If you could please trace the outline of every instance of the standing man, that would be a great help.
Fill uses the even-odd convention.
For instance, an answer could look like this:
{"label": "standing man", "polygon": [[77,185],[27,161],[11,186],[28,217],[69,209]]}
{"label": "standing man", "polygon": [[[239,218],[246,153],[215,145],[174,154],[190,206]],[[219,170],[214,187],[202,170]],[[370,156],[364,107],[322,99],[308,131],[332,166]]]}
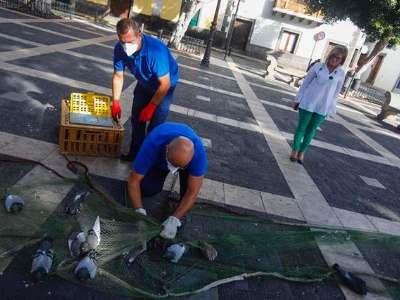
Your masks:
{"label": "standing man", "polygon": [[[156,126],[165,122],[172,101],[175,88],[178,81],[178,65],[165,44],[161,41],[145,34],[141,33],[138,23],[132,19],[122,19],[117,23],[116,28],[119,41],[114,48],[114,71],[112,79],[112,94],[113,98],[112,115],[114,119],[121,116],[120,99],[122,91],[124,79],[124,71],[127,67],[136,78],[137,82],[133,95],[133,100],[131,116],[132,132],[132,137],[129,152],[120,156],[121,160],[133,160],[137,154],[146,134],[152,131]],[[146,130],[146,122],[150,122]]]}
{"label": "standing man", "polygon": [[178,206],[173,215],[169,216],[163,224],[164,228],[159,236],[169,239],[174,238],[178,229],[183,230],[183,221],[186,214],[196,202],[203,180],[207,167],[207,155],[201,139],[197,135],[188,125],[167,122],[158,126],[151,132],[147,135],[133,164],[128,179],[128,194],[133,207],[138,213],[147,214],[142,205],[142,196],[149,197],[153,196],[162,191],[165,179],[170,171],[172,173],[179,172],[180,186],[180,201]]}

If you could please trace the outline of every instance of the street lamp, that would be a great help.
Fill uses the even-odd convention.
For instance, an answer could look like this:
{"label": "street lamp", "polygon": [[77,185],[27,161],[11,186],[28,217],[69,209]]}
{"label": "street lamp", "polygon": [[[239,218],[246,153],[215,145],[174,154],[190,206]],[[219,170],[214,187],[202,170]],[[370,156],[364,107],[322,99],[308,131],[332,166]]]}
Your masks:
{"label": "street lamp", "polygon": [[204,56],[201,62],[202,65],[205,66],[209,67],[210,60],[211,48],[213,43],[214,37],[216,30],[216,28],[218,16],[220,5],[221,0],[218,0],[218,1],[215,12],[214,17],[211,28],[210,29],[210,33],[208,39],[207,45]]}
{"label": "street lamp", "polygon": [[[232,37],[234,28],[234,23],[236,19],[239,7],[240,1],[242,0],[238,0],[237,7],[236,5],[236,10],[233,18],[232,18],[230,27],[229,32],[228,42],[227,44],[225,53],[224,58],[225,59],[227,55],[228,50],[229,50]],[[230,57],[230,52],[229,55]]]}

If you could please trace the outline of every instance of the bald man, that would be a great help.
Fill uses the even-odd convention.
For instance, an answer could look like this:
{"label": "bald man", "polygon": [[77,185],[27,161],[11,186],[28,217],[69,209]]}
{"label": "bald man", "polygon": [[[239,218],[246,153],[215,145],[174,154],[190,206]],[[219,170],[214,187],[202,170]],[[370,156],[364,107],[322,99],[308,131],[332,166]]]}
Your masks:
{"label": "bald man", "polygon": [[203,144],[201,140],[197,135],[189,126],[182,124],[168,122],[159,125],[150,132],[145,139],[133,163],[128,180],[128,193],[133,207],[138,213],[147,214],[142,205],[142,196],[149,197],[153,196],[162,191],[163,186],[168,173],[172,173],[179,172],[180,184],[180,200],[179,205],[174,213],[162,224],[164,228],[159,236],[169,239],[174,238],[178,229],[182,224],[181,220],[196,202],[207,167],[207,155]]}

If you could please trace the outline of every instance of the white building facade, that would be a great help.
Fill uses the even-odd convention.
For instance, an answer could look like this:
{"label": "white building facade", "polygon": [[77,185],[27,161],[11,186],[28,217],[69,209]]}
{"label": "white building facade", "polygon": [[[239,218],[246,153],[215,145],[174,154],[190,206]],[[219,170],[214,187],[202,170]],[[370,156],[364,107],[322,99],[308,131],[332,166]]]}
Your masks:
{"label": "white building facade", "polygon": [[[400,49],[389,49],[385,48],[371,63],[367,70],[360,77],[362,81],[372,85],[377,88],[387,91],[392,91],[400,94]],[[373,48],[374,44],[366,43],[369,49],[367,55]]]}
{"label": "white building facade", "polygon": [[[355,68],[360,54],[360,50],[364,43],[365,37],[359,29],[349,21],[344,21],[331,25],[325,24],[321,15],[308,15],[303,1],[267,0],[235,0],[236,4],[239,3],[239,7],[236,19],[234,33],[241,31],[235,27],[241,25],[238,21],[249,24],[251,27],[244,53],[261,58],[268,54],[274,55],[277,59],[279,64],[301,70],[305,70],[310,63],[317,59],[325,59],[328,52],[336,45],[346,45],[349,49],[349,55],[344,65],[346,69]],[[235,50],[235,43],[233,47]]]}

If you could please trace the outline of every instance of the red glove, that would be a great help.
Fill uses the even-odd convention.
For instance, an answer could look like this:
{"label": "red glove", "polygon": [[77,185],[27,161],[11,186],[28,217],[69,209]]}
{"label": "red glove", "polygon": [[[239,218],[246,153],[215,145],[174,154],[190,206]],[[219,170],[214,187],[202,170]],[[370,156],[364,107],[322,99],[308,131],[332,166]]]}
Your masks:
{"label": "red glove", "polygon": [[121,116],[121,114],[120,101],[115,99],[113,100],[112,109],[112,117],[116,122],[118,121],[117,118],[118,116],[118,120]]}
{"label": "red glove", "polygon": [[155,109],[158,106],[151,102],[149,102],[149,103],[141,112],[139,118],[140,121],[143,122],[150,121],[151,118],[153,114]]}

